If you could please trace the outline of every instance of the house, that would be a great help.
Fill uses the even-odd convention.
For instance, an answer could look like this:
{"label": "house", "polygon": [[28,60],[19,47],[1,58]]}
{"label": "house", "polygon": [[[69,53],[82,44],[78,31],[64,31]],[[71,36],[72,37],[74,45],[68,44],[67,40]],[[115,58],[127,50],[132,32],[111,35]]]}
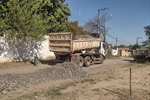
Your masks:
{"label": "house", "polygon": [[127,57],[131,56],[132,53],[130,52],[128,47],[121,47],[123,48],[118,48],[118,56],[122,56]]}

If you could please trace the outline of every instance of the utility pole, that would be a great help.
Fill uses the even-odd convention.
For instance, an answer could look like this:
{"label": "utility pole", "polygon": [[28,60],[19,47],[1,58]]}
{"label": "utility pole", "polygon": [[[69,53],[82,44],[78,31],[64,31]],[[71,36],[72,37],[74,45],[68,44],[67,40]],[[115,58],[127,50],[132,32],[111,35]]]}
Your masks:
{"label": "utility pole", "polygon": [[100,9],[98,9],[98,27],[97,30],[100,38]]}
{"label": "utility pole", "polygon": [[136,43],[138,46],[138,40],[142,38],[143,37],[137,37],[137,41]]}
{"label": "utility pole", "polygon": [[[100,37],[100,10],[106,11],[104,10],[110,9],[108,8],[109,7],[105,8],[98,9],[98,30],[97,30]],[[104,24],[104,43],[106,43],[106,34],[105,21]]]}
{"label": "utility pole", "polygon": [[[106,17],[104,20],[104,41],[106,44]],[[108,8],[107,6],[107,8],[103,8],[104,11],[110,8]]]}
{"label": "utility pole", "polygon": [[116,49],[117,47],[118,38],[116,36]]}

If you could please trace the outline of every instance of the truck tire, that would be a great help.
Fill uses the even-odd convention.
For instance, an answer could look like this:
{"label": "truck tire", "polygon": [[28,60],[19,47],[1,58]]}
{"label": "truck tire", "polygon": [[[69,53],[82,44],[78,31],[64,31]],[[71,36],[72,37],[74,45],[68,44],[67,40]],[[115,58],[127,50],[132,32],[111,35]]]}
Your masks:
{"label": "truck tire", "polygon": [[83,67],[84,63],[84,61],[83,57],[80,56],[77,61],[77,64],[81,67]]}
{"label": "truck tire", "polygon": [[103,64],[104,60],[104,57],[102,55],[101,58],[100,64]]}
{"label": "truck tire", "polygon": [[91,59],[88,55],[87,57],[85,57],[84,61],[84,65],[85,67],[89,67],[91,63]]}

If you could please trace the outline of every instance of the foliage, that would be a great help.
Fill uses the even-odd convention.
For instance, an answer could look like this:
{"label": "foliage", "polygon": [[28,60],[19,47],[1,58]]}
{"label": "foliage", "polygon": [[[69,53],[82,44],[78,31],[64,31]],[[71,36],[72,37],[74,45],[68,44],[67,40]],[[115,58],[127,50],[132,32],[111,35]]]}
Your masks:
{"label": "foliage", "polygon": [[146,35],[149,37],[150,40],[150,25],[144,27]]}
{"label": "foliage", "polygon": [[112,49],[110,48],[108,48],[107,57],[112,57],[113,56],[112,53]]}
{"label": "foliage", "polygon": [[58,88],[53,88],[48,91],[47,92],[46,96],[47,95],[48,96],[52,95],[53,96],[61,95],[61,91],[60,93],[61,90]]}
{"label": "foliage", "polygon": [[98,24],[97,26],[98,17],[97,16],[94,18],[89,20],[84,26],[84,30],[85,30],[92,33],[96,33],[97,32]]}
{"label": "foliage", "polygon": [[78,26],[78,21],[74,21],[72,22],[68,22],[68,29],[65,31],[71,31],[72,32],[77,36],[78,35],[85,34],[89,34],[89,32],[85,31],[84,32],[82,26]]}
{"label": "foliage", "polygon": [[88,78],[81,81],[82,84],[89,82],[91,84],[95,84],[96,83],[95,80],[90,78],[91,79]]}
{"label": "foliage", "polygon": [[1,32],[6,34],[7,37],[13,38],[17,38],[22,39],[31,38],[35,40],[39,40],[42,39],[42,38],[46,32],[55,32],[62,31],[66,29],[67,29],[67,25],[66,21],[68,16],[70,15],[70,11],[68,7],[68,4],[64,4],[65,0],[0,0],[0,30]]}
{"label": "foliage", "polygon": [[64,4],[65,0],[50,0],[50,1],[52,4],[52,6],[48,4],[47,3],[44,7],[44,10],[45,8],[48,12],[47,16],[50,16],[49,25],[48,31],[51,32],[56,32],[63,31],[67,29],[67,24],[68,16],[72,15],[71,14],[70,10],[67,3],[65,5],[65,2]]}
{"label": "foliage", "polygon": [[117,47],[123,48],[126,47],[126,46],[122,44]]}
{"label": "foliage", "polygon": [[144,29],[147,36],[148,37],[147,41],[143,42],[144,44],[143,45],[150,49],[150,25],[146,26],[145,25]]}
{"label": "foliage", "polygon": [[6,36],[13,38],[21,38],[19,39],[25,38],[23,39],[30,37],[34,38],[36,40],[40,39],[43,35],[44,33],[45,35],[45,30],[47,29],[47,25],[48,19],[47,17],[43,17],[43,13],[44,14],[48,13],[45,11],[43,12],[41,9],[42,6],[44,6],[42,1],[32,0],[33,1],[15,0],[4,0],[0,6],[0,10],[1,14],[0,15],[1,19],[0,23],[0,30],[6,34]]}
{"label": "foliage", "polygon": [[136,44],[134,45],[133,45],[131,49],[134,50],[141,48],[140,47],[140,46]]}

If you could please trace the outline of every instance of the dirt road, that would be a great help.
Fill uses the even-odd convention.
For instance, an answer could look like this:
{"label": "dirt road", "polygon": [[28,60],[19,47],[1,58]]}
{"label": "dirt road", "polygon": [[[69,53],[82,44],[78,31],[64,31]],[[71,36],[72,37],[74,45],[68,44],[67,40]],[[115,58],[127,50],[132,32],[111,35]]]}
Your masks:
{"label": "dirt road", "polygon": [[[0,84],[1,82],[0,91],[0,100],[150,100],[150,65],[133,63],[132,58],[116,58],[114,59],[108,59],[102,64],[95,64],[88,67],[84,67],[79,70],[77,69],[76,73],[73,72],[72,67],[66,70],[70,70],[63,73],[64,69],[57,69],[58,73],[54,73],[56,70],[53,69],[54,63],[48,63],[40,64],[36,67],[35,67],[29,63],[21,63],[15,64],[17,63],[9,64],[0,64]],[[132,68],[132,90],[130,95],[130,86],[129,81],[130,73],[130,68]],[[53,77],[58,77],[54,81]],[[56,74],[56,76],[52,74],[51,73]],[[63,74],[67,72],[69,74]],[[76,66],[72,65],[68,65],[71,66]]]}

